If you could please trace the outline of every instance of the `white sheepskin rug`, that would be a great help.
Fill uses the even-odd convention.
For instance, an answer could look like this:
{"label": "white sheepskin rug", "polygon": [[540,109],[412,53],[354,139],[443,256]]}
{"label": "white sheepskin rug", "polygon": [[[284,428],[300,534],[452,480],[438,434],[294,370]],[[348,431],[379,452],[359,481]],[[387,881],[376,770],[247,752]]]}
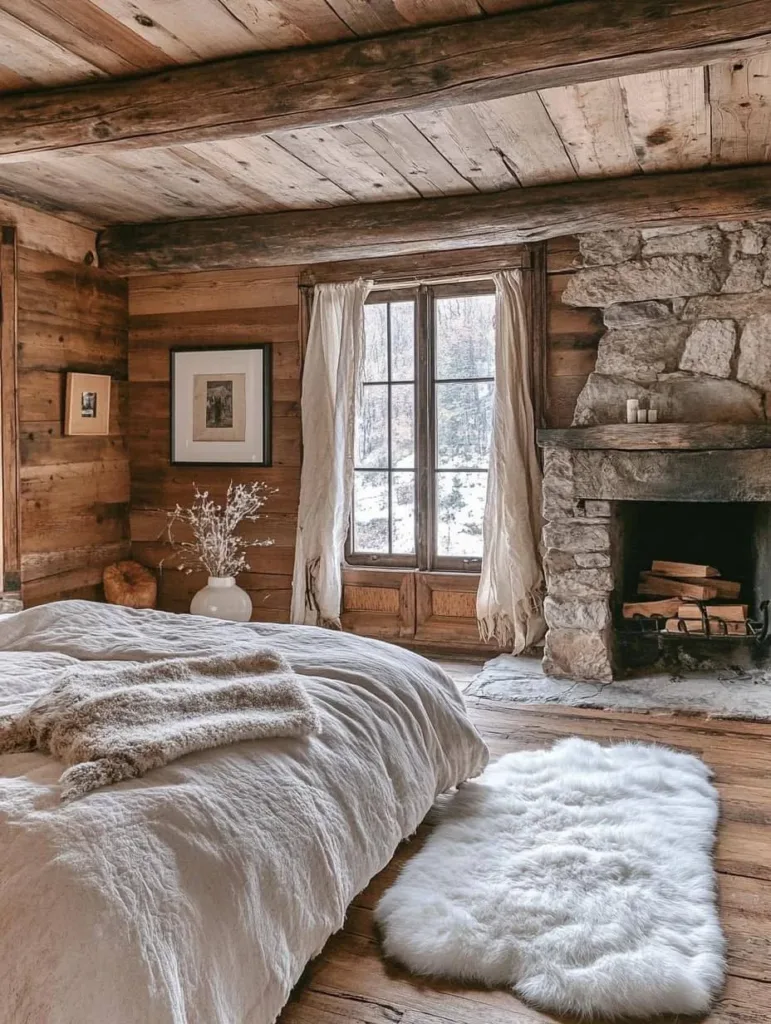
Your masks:
{"label": "white sheepskin rug", "polygon": [[718,815],[718,795],[709,781],[710,771],[698,758],[657,746],[626,743],[607,747],[572,737],[558,743],[550,750],[510,754],[489,767],[478,780],[464,785],[440,812],[440,823],[380,902],[375,913],[383,931],[385,952],[417,973],[512,987],[519,996],[545,1010],[588,1017],[649,1016],[661,1013],[706,1013],[721,988],[724,975],[724,943],[716,907],[716,883],[711,858]]}

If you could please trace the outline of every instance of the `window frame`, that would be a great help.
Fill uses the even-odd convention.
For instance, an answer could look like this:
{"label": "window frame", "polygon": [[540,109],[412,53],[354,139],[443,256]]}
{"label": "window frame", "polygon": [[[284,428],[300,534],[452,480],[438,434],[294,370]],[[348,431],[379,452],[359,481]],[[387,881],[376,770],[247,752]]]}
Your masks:
{"label": "window frame", "polygon": [[[441,556],[436,553],[437,439],[436,435],[437,383],[452,383],[455,379],[436,379],[436,340],[435,299],[496,294],[493,279],[466,281],[460,279],[454,282],[430,283],[370,291],[366,303],[373,304],[414,300],[415,304],[415,357],[414,368],[415,410],[415,555],[358,552],[353,549],[354,525],[352,508],[345,552],[346,561],[349,565],[428,571],[479,573],[481,569],[481,558]],[[482,378],[458,378],[458,383],[495,380],[493,376]],[[389,494],[391,469],[389,464]]]}

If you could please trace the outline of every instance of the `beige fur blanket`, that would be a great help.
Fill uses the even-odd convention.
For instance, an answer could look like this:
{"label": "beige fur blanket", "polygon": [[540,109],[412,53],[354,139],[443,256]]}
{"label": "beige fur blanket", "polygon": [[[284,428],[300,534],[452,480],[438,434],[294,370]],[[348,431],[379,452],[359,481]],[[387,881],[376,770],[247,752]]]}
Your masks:
{"label": "beige fur blanket", "polygon": [[0,752],[34,750],[50,754],[71,766],[61,775],[62,801],[77,798],[97,788],[126,779],[139,777],[188,753],[249,739],[302,736],[319,731],[319,717],[301,681],[279,654],[266,648],[248,654],[171,660],[142,664],[129,662],[116,668],[100,669],[81,664],[65,673],[55,686],[19,715],[0,719]]}

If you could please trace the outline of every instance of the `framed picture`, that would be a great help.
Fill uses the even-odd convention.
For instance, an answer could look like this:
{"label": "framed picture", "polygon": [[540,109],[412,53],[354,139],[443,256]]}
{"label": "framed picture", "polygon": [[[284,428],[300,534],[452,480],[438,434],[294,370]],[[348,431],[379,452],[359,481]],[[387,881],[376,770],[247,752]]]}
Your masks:
{"label": "framed picture", "polygon": [[65,435],[105,435],[109,433],[111,377],[106,375],[72,372],[67,374],[64,431]]}
{"label": "framed picture", "polygon": [[171,408],[171,464],[201,465],[222,464],[249,466],[269,466],[271,462],[271,347],[268,343],[211,348],[174,348],[170,352]]}

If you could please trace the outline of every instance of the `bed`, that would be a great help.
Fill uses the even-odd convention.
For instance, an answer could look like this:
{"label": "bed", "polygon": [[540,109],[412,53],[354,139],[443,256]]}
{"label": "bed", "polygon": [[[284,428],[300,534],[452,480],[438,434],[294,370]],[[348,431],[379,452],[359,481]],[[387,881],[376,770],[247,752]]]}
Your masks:
{"label": "bed", "polygon": [[60,804],[57,782],[63,766],[38,752],[0,756],[0,1024],[273,1024],[306,964],[342,924],[348,904],[416,828],[438,794],[479,773],[487,762],[487,750],[466,716],[458,689],[440,668],[417,655],[380,642],[309,627],[261,624],[238,625],[192,616],[126,609],[82,601],[65,601],[27,610],[0,622],[0,714],[14,713],[75,662],[141,661],[224,652],[231,654],[267,645],[282,652],[304,680],[322,715],[323,733],[312,738],[251,741],[187,756],[142,778],[100,790],[70,804]]}

